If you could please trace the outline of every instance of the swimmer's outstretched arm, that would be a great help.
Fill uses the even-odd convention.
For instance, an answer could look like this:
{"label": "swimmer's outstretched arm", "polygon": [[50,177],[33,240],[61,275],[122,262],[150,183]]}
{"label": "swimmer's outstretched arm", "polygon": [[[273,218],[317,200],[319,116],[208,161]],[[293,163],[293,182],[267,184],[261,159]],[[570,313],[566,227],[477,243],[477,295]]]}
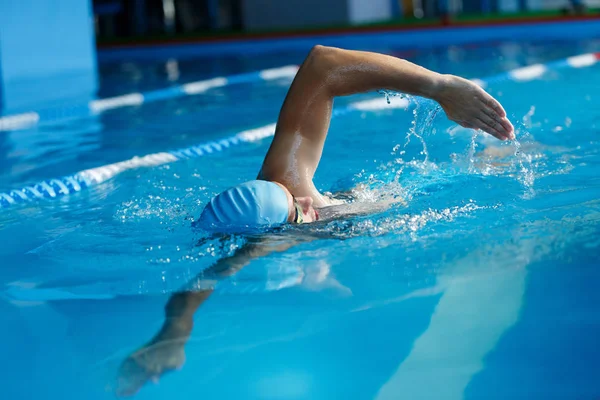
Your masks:
{"label": "swimmer's outstretched arm", "polygon": [[173,294],[165,307],[165,320],[161,328],[151,341],[127,357],[120,367],[116,393],[120,396],[127,396],[135,394],[147,381],[157,381],[161,375],[172,370],[179,369],[183,364],[185,358],[184,347],[192,332],[194,315],[197,310],[211,295],[217,282],[238,272],[253,260],[275,252],[282,252],[302,242],[311,240],[310,236],[303,238],[292,238],[284,243],[267,239],[259,239],[251,240],[232,255],[218,260],[215,264],[208,268],[187,284],[185,289]]}
{"label": "swimmer's outstretched arm", "polygon": [[284,103],[280,122],[297,120],[288,113],[297,114],[299,101],[305,104],[304,109],[314,109],[315,103],[336,97],[381,89],[386,89],[423,97],[437,101],[444,109],[449,119],[467,127],[481,129],[501,139],[512,138],[513,126],[506,118],[506,113],[502,106],[490,95],[474,83],[456,76],[439,74],[402,59],[378,53],[346,50],[321,46],[315,46],[300,69]]}
{"label": "swimmer's outstretched arm", "polygon": [[[275,180],[285,184],[296,196],[309,195],[318,198],[314,193],[307,193],[301,188],[310,183],[320,160],[330,121],[334,97],[385,89],[428,98],[438,102],[444,110],[448,118],[465,127],[480,129],[502,140],[514,138],[513,127],[506,117],[506,112],[494,98],[477,85],[465,79],[452,75],[443,75],[398,58],[376,53],[346,50],[321,46],[314,46],[299,70],[289,90],[279,115],[275,137],[263,164],[261,175],[264,179]],[[294,174],[299,175],[296,180],[288,178]]]}

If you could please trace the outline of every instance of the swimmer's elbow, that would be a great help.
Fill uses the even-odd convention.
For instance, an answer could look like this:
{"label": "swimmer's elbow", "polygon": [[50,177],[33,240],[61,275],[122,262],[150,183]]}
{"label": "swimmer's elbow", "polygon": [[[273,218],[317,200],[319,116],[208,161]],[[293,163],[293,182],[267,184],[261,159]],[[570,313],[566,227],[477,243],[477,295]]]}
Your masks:
{"label": "swimmer's elbow", "polygon": [[314,45],[309,53],[309,57],[320,59],[322,59],[334,52],[336,49],[332,47],[321,45]]}
{"label": "swimmer's elbow", "polygon": [[328,79],[338,64],[338,53],[342,51],[341,49],[320,45],[315,45],[309,53],[303,67],[304,73],[309,74],[312,78],[317,80],[325,86],[330,80]]}
{"label": "swimmer's elbow", "polygon": [[307,58],[308,63],[312,69],[322,73],[326,73],[331,71],[335,67],[337,63],[338,53],[343,50],[337,48],[319,45],[315,45],[311,50]]}

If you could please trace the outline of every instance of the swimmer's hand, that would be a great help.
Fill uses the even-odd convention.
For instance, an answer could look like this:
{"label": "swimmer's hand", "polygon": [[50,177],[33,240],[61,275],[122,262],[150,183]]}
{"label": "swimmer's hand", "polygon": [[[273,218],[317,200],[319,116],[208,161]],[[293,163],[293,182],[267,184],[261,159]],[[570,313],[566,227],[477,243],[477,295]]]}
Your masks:
{"label": "swimmer's hand", "polygon": [[460,77],[451,75],[444,75],[438,91],[432,98],[438,102],[444,110],[448,118],[453,121],[464,127],[474,129],[480,129],[488,133],[501,140],[511,140],[515,138],[513,126],[506,117],[506,113],[500,103],[476,84]]}
{"label": "swimmer's hand", "polygon": [[172,339],[162,338],[158,338],[133,353],[124,360],[119,370],[116,393],[119,396],[131,396],[137,393],[146,382],[151,381],[157,383],[161,375],[171,371],[181,369],[185,360],[185,356],[184,349],[185,339],[179,338]]}

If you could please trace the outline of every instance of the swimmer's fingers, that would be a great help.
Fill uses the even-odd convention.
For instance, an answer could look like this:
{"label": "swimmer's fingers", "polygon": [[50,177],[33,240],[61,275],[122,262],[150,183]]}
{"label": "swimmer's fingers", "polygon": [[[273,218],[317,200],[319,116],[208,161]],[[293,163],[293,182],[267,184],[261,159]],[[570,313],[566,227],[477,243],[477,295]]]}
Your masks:
{"label": "swimmer's fingers", "polygon": [[484,114],[479,115],[477,120],[479,129],[489,133],[501,140],[506,140],[511,138],[511,132],[504,127],[502,123]]}
{"label": "swimmer's fingers", "polygon": [[484,108],[483,112],[489,117],[501,125],[508,134],[512,137],[515,130],[515,129],[512,123],[505,117],[501,117],[492,110],[488,108]]}
{"label": "swimmer's fingers", "polygon": [[483,94],[481,100],[483,104],[483,111],[488,118],[492,119],[491,124],[487,118],[482,118],[486,123],[497,130],[506,132],[506,139],[514,139],[514,128],[508,119],[506,112],[500,103],[490,95],[482,89],[481,90]]}
{"label": "swimmer's fingers", "polygon": [[481,118],[489,124],[488,118],[493,121],[493,126],[499,130],[504,131],[509,139],[514,139],[514,128],[511,122],[507,118],[500,115],[495,110],[484,105],[482,109],[484,113],[487,118]]}
{"label": "swimmer's fingers", "polygon": [[473,83],[464,79],[454,76],[447,76],[447,84],[436,99],[440,104],[446,113],[448,119],[454,121],[467,128],[480,129],[491,134],[501,140],[512,139],[513,129],[512,125],[506,118],[506,112],[499,102],[481,88]]}
{"label": "swimmer's fingers", "polygon": [[463,121],[456,121],[458,124],[465,128],[476,130],[481,130],[490,134],[500,140],[505,140],[506,137],[498,132],[493,130],[487,125],[483,122],[479,120],[477,120],[472,123],[467,122]]}
{"label": "swimmer's fingers", "polygon": [[506,138],[507,137],[503,135],[498,132],[494,131],[482,121],[477,120],[473,123],[470,123],[462,121],[456,121],[458,124],[465,128],[476,130],[481,130],[490,134],[500,140],[505,140]]}
{"label": "swimmer's fingers", "polygon": [[487,107],[492,110],[496,113],[502,118],[505,118],[507,114],[501,104],[490,95],[482,89],[479,89],[483,92],[483,96],[482,101],[485,105]]}

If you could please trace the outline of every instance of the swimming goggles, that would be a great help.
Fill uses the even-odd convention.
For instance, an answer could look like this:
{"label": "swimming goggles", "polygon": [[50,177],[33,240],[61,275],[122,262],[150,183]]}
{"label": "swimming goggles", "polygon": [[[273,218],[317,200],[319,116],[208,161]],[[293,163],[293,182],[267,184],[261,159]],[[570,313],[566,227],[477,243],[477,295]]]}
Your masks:
{"label": "swimming goggles", "polygon": [[295,209],[295,216],[293,222],[293,223],[297,224],[301,224],[304,223],[302,208],[297,201],[293,195],[293,202]]}

